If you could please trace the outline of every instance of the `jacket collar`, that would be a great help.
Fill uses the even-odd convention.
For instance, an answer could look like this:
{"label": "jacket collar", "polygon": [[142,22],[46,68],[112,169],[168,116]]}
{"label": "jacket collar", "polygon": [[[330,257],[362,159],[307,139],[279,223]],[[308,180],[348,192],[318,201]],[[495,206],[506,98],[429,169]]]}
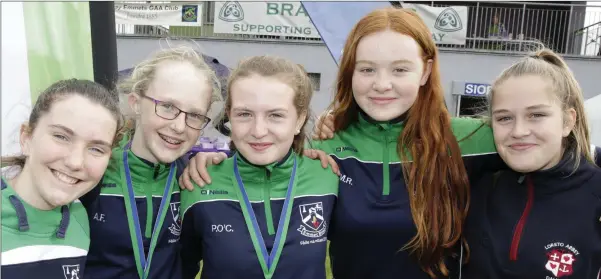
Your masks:
{"label": "jacket collar", "polygon": [[534,185],[537,193],[548,194],[559,192],[583,185],[594,173],[592,170],[597,167],[587,161],[584,156],[580,155],[580,165],[574,170],[575,158],[575,154],[571,151],[566,151],[559,163],[553,167],[549,169],[537,171],[527,174],[528,177]]}
{"label": "jacket collar", "polygon": [[[299,156],[290,149],[286,155],[280,160],[264,166],[260,166],[250,163],[241,153],[237,152],[237,163],[240,174],[243,181],[266,182],[272,182],[285,180],[289,180],[291,175],[294,162],[294,158]],[[250,186],[245,184],[245,187]],[[263,183],[258,185],[263,186]]]}
{"label": "jacket collar", "polygon": [[[166,181],[170,170],[170,164],[158,163],[153,163],[134,154],[130,148],[127,153],[130,172],[134,189],[148,189],[148,183],[152,183],[156,181]],[[123,151],[128,141],[127,139],[123,139],[119,144],[119,145],[113,152],[114,156],[117,156],[119,163],[123,164]],[[157,185],[160,189],[164,189],[164,184]],[[124,180],[123,183],[127,183]]]}
{"label": "jacket collar", "polygon": [[398,117],[389,121],[379,121],[375,120],[361,110],[359,110],[358,115],[359,113],[358,120],[355,125],[361,133],[369,137],[378,141],[381,141],[384,136],[388,142],[396,142],[404,127],[407,113],[405,113]]}
{"label": "jacket collar", "polygon": [[[2,226],[10,227],[21,232],[26,232],[30,230],[33,225],[35,233],[54,233],[57,238],[65,238],[66,233],[70,222],[70,212],[69,207],[72,205],[63,205],[50,210],[42,210],[35,208],[22,200],[3,177],[1,179],[2,203],[10,203],[14,211],[10,210],[2,210]],[[35,217],[33,221],[29,218]]]}

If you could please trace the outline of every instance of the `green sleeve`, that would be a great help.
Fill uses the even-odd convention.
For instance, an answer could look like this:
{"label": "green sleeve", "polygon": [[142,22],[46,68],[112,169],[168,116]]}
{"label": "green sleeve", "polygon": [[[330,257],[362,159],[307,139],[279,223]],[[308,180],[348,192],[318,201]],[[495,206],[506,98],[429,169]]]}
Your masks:
{"label": "green sleeve", "polygon": [[464,117],[466,118],[453,118],[451,122],[453,132],[459,144],[463,155],[474,155],[490,153],[496,153],[496,149],[493,136],[492,129],[483,119],[471,118]]}

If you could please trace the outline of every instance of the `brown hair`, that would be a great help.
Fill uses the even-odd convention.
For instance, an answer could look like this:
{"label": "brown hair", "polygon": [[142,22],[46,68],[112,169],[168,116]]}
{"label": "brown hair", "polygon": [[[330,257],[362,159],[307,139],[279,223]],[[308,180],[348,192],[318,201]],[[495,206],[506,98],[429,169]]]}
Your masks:
{"label": "brown hair", "polygon": [[580,87],[576,79],[568,66],[561,57],[551,50],[547,49],[541,49],[515,63],[501,73],[493,83],[491,91],[488,97],[489,102],[488,116],[491,117],[492,113],[492,103],[494,94],[498,91],[498,87],[509,78],[527,75],[534,75],[542,77],[548,80],[552,85],[550,86],[564,111],[573,108],[576,112],[576,121],[574,127],[568,136],[564,139],[563,148],[570,151],[575,163],[574,170],[579,167],[581,155],[589,162],[595,164],[591,151],[590,135],[588,127],[588,123],[584,106],[584,98]]}
{"label": "brown hair", "polygon": [[[31,112],[25,128],[27,133],[31,134],[36,128],[40,118],[50,111],[54,103],[73,95],[84,97],[94,103],[102,106],[110,112],[118,123],[113,145],[117,142],[121,133],[119,131],[121,127],[122,117],[119,107],[117,97],[108,91],[106,88],[99,84],[88,80],[70,79],[68,80],[61,80],[51,85],[40,94]],[[11,166],[16,166],[22,168],[25,164],[27,157],[23,155],[13,156],[2,157],[2,167]]]}
{"label": "brown hair", "polygon": [[[135,66],[130,76],[119,83],[118,88],[120,93],[125,94],[136,93],[141,96],[145,97],[150,85],[154,79],[158,65],[162,62],[169,61],[189,62],[196,68],[204,74],[212,87],[212,92],[210,104],[214,102],[222,100],[221,91],[221,82],[213,70],[205,61],[201,55],[191,47],[185,46],[175,47],[158,51],[149,58],[141,62]],[[126,126],[133,134],[134,124],[134,119],[128,119]]]}
{"label": "brown hair", "polygon": [[[411,37],[420,45],[424,66],[429,59],[433,61],[431,73],[427,82],[420,89],[415,102],[408,112],[405,126],[397,141],[397,151],[401,159],[404,176],[409,194],[411,211],[418,232],[402,249],[408,249],[416,256],[423,270],[434,278],[438,272],[446,276],[448,272],[444,260],[461,237],[463,224],[466,216],[469,202],[469,183],[458,143],[451,129],[450,116],[445,106],[443,90],[440,79],[437,48],[426,25],[415,12],[408,9],[384,8],[373,11],[361,19],[353,28],[345,43],[337,79],[337,88],[333,103],[329,107],[333,109],[334,122],[336,131],[342,130],[358,120],[358,106],[352,94],[352,80],[356,59],[356,50],[361,39],[370,34],[386,30],[391,30]],[[421,158],[410,163],[411,158]]]}
{"label": "brown hair", "polygon": [[[299,134],[295,135],[292,146],[293,150],[300,155],[302,154],[306,137],[305,129],[310,113],[309,105],[313,94],[313,88],[311,80],[302,66],[283,58],[272,56],[255,56],[240,62],[237,68],[231,73],[227,88],[227,93],[224,111],[229,113],[232,104],[231,97],[231,91],[232,85],[236,80],[256,75],[263,77],[273,77],[289,85],[295,91],[294,101],[293,101],[298,115],[307,114]],[[230,149],[235,150],[234,142],[230,142]]]}

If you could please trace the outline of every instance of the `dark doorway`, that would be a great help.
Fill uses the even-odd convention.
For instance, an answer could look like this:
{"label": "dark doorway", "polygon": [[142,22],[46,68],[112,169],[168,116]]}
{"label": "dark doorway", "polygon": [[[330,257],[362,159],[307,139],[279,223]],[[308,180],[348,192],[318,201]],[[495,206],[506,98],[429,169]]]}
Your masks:
{"label": "dark doorway", "polygon": [[476,116],[480,116],[486,111],[487,107],[487,99],[484,97],[465,96],[461,95],[460,98],[459,111],[459,116],[469,116],[471,117]]}

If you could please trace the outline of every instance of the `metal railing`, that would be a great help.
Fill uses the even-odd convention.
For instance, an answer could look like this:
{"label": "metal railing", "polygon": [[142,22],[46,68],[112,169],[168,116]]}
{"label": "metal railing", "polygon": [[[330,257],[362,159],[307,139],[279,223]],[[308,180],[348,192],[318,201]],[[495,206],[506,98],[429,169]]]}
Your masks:
{"label": "metal railing", "polygon": [[[465,45],[456,45],[438,44],[441,49],[456,49],[506,53],[527,52],[546,46],[561,54],[585,56],[601,56],[601,5],[588,7],[599,9],[586,11],[588,6],[573,4],[537,3],[523,2],[466,2],[462,5],[468,6],[467,36]],[[121,36],[177,37],[230,39],[269,42],[324,43],[318,38],[310,38],[286,36],[223,34],[214,32],[214,2],[205,2],[201,27],[157,26],[149,26],[117,24],[117,34]],[[444,2],[416,2],[412,1],[409,3],[419,3],[438,7],[447,6]]]}
{"label": "metal railing", "polygon": [[601,21],[597,22],[577,30],[574,32],[575,36],[575,40],[582,40],[584,45],[583,46],[583,51],[587,54],[591,55],[595,55],[596,50],[596,56],[601,56]]}
{"label": "metal railing", "polygon": [[[561,54],[588,56],[597,56],[601,42],[599,38],[599,23],[601,23],[601,6],[588,6],[588,8],[598,8],[598,11],[588,10],[586,5],[545,3],[515,2],[498,3],[494,2],[475,2],[472,6],[468,6],[467,41],[465,45],[438,45],[442,48],[488,50],[506,52],[519,52],[530,51],[545,46]],[[430,3],[434,6],[442,6],[434,2]],[[589,24],[593,26],[585,28]]]}

